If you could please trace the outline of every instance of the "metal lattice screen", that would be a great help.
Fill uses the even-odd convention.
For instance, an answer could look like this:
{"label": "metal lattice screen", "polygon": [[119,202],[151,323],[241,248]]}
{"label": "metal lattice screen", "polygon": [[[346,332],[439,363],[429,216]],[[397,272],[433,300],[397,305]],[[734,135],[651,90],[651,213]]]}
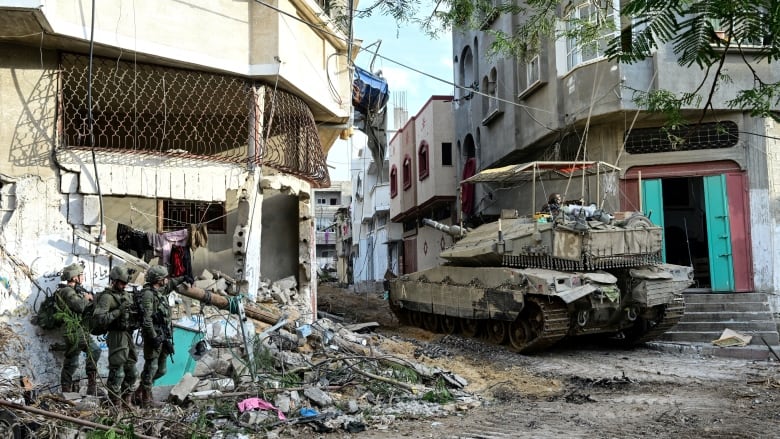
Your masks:
{"label": "metal lattice screen", "polygon": [[[256,163],[298,176],[320,187],[329,184],[325,160],[313,116],[303,100],[284,91],[275,91],[242,78],[224,75],[93,57],[91,87],[89,81],[89,56],[66,53],[62,55],[61,145],[65,148],[91,147],[88,102],[91,93],[94,146],[101,149],[142,154],[174,153],[178,155],[238,163]],[[266,93],[262,126],[253,118],[260,113],[256,97],[262,92]]]}
{"label": "metal lattice screen", "polygon": [[261,149],[262,164],[267,165],[285,172],[296,174],[298,169],[306,169],[313,180],[318,182],[320,188],[331,186],[314,118],[310,110],[301,99],[289,93],[277,91],[265,86],[264,129],[263,136],[265,140]]}
{"label": "metal lattice screen", "polygon": [[725,121],[716,123],[705,123],[683,127],[671,130],[665,130],[661,128],[640,128],[632,130],[626,140],[626,151],[633,154],[710,149],[728,148],[737,145],[739,138],[739,132],[737,124],[731,121]]}

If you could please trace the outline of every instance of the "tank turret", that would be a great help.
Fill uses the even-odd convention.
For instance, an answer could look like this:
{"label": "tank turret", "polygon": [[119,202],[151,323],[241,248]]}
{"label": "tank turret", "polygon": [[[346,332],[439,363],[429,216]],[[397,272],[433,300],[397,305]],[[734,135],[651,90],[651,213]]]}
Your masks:
{"label": "tank turret", "polygon": [[457,225],[447,225],[425,217],[422,221],[424,225],[434,228],[450,235],[459,238],[464,236],[468,233],[468,229],[461,227]]}
{"label": "tank turret", "polygon": [[[596,205],[565,205],[553,212],[501,219],[469,230],[424,218],[424,224],[459,238],[439,255],[447,263],[437,267],[403,275],[390,281],[389,305],[400,320],[432,331],[459,332],[467,336],[483,334],[494,343],[508,342],[513,349],[522,352],[539,351],[566,337],[600,334],[606,339],[635,344],[656,338],[676,324],[684,313],[683,290],[692,284],[693,272],[691,267],[667,264],[663,260],[663,229],[641,213],[621,213],[619,221]],[[599,162],[535,162],[530,164],[485,171],[471,178],[475,182],[485,181],[512,182],[524,172],[543,170],[551,175],[567,176],[569,172],[596,170],[594,176],[598,179]]]}

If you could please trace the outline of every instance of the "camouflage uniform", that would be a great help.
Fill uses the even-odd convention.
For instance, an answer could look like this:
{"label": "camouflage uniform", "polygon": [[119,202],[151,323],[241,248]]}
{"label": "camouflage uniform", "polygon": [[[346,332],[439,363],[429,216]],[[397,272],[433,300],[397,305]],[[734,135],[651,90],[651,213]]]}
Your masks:
{"label": "camouflage uniform", "polygon": [[109,372],[107,385],[111,397],[127,396],[132,392],[137,376],[136,366],[137,354],[132,338],[132,333],[135,328],[135,317],[132,313],[133,296],[131,292],[119,290],[112,286],[105,289],[103,293],[99,295],[94,312],[94,318],[98,324],[108,326],[108,332],[106,338],[108,347],[109,363]]}
{"label": "camouflage uniform", "polygon": [[167,371],[167,358],[172,354],[173,341],[172,336],[171,311],[168,302],[168,296],[181,281],[172,279],[168,283],[156,289],[147,283],[142,291],[142,332],[144,344],[143,349],[145,362],[141,377],[141,386],[145,387],[145,390],[151,392],[153,381],[163,376]]}
{"label": "camouflage uniform", "polygon": [[73,387],[73,377],[79,364],[79,357],[82,352],[86,353],[86,372],[90,381],[89,391],[94,392],[94,382],[97,371],[96,365],[102,351],[90,335],[84,328],[82,317],[83,312],[88,303],[83,294],[84,290],[79,286],[64,286],[57,291],[59,302],[67,307],[63,311],[70,316],[64,327],[64,342],[65,346],[64,361],[61,373],[60,381],[63,391],[77,391],[77,387]]}

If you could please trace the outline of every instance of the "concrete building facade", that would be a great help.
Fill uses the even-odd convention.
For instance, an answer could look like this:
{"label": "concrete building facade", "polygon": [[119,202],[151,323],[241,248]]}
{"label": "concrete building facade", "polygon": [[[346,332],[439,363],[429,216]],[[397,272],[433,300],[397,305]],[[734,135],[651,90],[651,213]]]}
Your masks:
{"label": "concrete building facade", "polygon": [[398,275],[430,268],[443,262],[437,255],[452,244],[452,236],[422,224],[422,219],[427,218],[449,225],[457,223],[459,219],[456,208],[458,167],[453,137],[455,131],[453,123],[452,96],[432,96],[415,115],[392,138],[389,145],[390,165],[390,215],[392,222],[402,227],[403,237],[395,254],[391,254],[391,259],[396,261],[400,271],[393,271]]}
{"label": "concrete building facade", "polygon": [[352,225],[351,273],[355,291],[379,291],[382,287],[382,281],[388,270],[397,273],[398,267],[393,255],[397,252],[396,245],[401,236],[400,225],[392,223],[389,218],[391,209],[390,202],[390,182],[388,178],[388,159],[386,158],[380,163],[376,163],[366,147],[359,149],[358,157],[352,160],[352,174],[353,202],[351,207]]}
{"label": "concrete building facade", "polygon": [[337,229],[337,220],[336,216],[339,211],[351,204],[352,193],[351,182],[347,181],[337,181],[331,183],[330,187],[314,189],[312,197],[314,202],[316,237],[316,255],[317,267],[322,270],[336,270],[338,261],[338,251],[339,233]]}
{"label": "concrete building facade", "polygon": [[[332,22],[317,3],[293,0],[274,3],[198,0],[191,2],[110,0],[91,3],[73,0],[0,0],[0,171],[0,261],[2,324],[12,327],[23,349],[9,355],[37,382],[56,382],[60,364],[47,347],[55,340],[28,323],[43,296],[57,288],[59,269],[72,262],[84,263],[88,289],[103,289],[110,265],[127,264],[143,269],[147,262],[169,263],[166,240],[148,254],[123,252],[124,230],[165,240],[181,230],[190,237],[191,267],[196,276],[204,269],[221,271],[235,277],[251,301],[262,279],[276,280],[295,275],[299,291],[297,307],[304,321],[316,316],[315,237],[311,188],[329,185],[324,156],[349,118],[350,84],[346,31]],[[199,229],[201,239],[191,239]]]}
{"label": "concrete building facade", "polygon": [[[633,101],[637,91],[666,89],[679,94],[697,89],[705,74],[701,70],[680,66],[670,46],[660,46],[649,59],[626,66],[602,56],[609,34],[588,47],[570,38],[544,42],[538,56],[526,61],[505,57],[487,57],[487,50],[494,41],[490,30],[512,31],[520,18],[505,14],[487,14],[482,30],[454,33],[455,83],[461,87],[455,97],[455,141],[461,164],[473,157],[477,171],[502,165],[540,160],[600,160],[619,166],[620,172],[587,181],[537,185],[536,200],[544,200],[553,192],[560,192],[570,199],[603,200],[605,209],[613,211],[644,211],[652,221],[665,227],[665,257],[668,262],[695,266],[695,287],[704,293],[756,291],[772,293],[776,309],[780,274],[777,269],[778,221],[777,149],[780,130],[772,120],[751,117],[749,113],[730,109],[727,103],[739,90],[753,87],[753,77],[736,50],[727,53],[725,66],[732,81],[721,81],[713,96],[712,105],[702,120],[702,103],[681,109],[690,125],[667,133],[662,116],[644,111]],[[531,205],[530,187],[476,186],[472,203],[463,208],[468,221],[497,218],[502,209],[516,209],[529,214],[540,207]],[[584,20],[597,20],[592,1],[576,3],[558,13]],[[607,4],[605,19],[615,20],[615,28],[625,33],[642,31],[619,19],[617,1]],[[770,83],[780,79],[778,71],[763,62],[752,66]],[[747,57],[759,47],[744,47]],[[471,170],[460,168],[460,177]]]}

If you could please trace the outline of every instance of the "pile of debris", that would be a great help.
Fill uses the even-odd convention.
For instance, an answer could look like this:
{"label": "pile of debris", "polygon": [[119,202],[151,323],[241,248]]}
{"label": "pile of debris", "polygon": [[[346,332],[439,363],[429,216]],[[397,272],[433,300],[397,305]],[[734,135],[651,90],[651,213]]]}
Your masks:
{"label": "pile of debris", "polygon": [[23,438],[26,430],[33,437],[54,437],[67,429],[111,429],[128,437],[163,437],[174,438],[209,437],[234,438],[255,437],[259,433],[274,437],[303,430],[322,432],[342,431],[351,433],[389,428],[396,418],[413,419],[441,416],[480,405],[479,399],[463,390],[467,380],[451,372],[410,359],[389,355],[381,350],[384,336],[361,332],[376,325],[347,325],[325,318],[309,323],[297,318],[296,308],[289,300],[296,286],[288,280],[268,285],[257,299],[275,305],[249,304],[239,295],[233,297],[229,285],[205,291],[202,283],[178,290],[182,296],[179,322],[196,321],[203,338],[191,346],[176,346],[177,350],[186,348],[196,362],[193,370],[185,374],[167,395],[160,395],[157,387],[155,396],[168,402],[160,408],[142,410],[134,407],[112,407],[106,400],[91,396],[64,398],[61,394],[40,392],[32,385],[21,386],[22,377],[12,376],[6,382],[18,384],[0,390],[10,413],[14,414],[14,427]]}

